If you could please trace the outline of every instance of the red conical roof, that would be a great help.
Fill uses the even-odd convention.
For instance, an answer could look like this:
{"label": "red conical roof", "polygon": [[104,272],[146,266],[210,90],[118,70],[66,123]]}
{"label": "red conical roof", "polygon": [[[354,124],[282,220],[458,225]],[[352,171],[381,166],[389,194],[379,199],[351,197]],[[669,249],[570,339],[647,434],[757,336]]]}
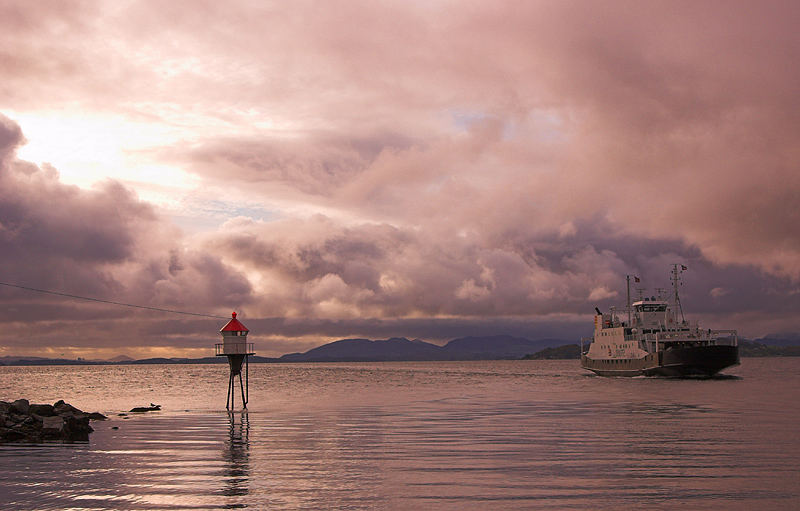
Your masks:
{"label": "red conical roof", "polygon": [[239,331],[250,332],[240,321],[236,319],[237,313],[232,311],[232,318],[219,332],[226,332]]}

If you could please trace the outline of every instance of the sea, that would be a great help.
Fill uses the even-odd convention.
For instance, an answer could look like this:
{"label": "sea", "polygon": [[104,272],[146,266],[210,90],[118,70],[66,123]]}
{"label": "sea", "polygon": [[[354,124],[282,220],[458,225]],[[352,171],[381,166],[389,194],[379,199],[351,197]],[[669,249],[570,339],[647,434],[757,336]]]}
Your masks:
{"label": "sea", "polygon": [[[249,408],[243,412],[239,394],[233,412],[226,411],[227,365],[145,365],[0,367],[0,399],[52,403],[61,398],[82,410],[104,412],[110,420],[96,423],[87,443],[0,444],[0,509],[141,510],[212,509],[431,510],[586,509],[798,510],[800,501],[800,358],[748,358],[714,379],[603,378],[581,370],[577,360],[519,361],[269,364],[249,365]],[[133,407],[160,403],[162,411],[122,415]]]}

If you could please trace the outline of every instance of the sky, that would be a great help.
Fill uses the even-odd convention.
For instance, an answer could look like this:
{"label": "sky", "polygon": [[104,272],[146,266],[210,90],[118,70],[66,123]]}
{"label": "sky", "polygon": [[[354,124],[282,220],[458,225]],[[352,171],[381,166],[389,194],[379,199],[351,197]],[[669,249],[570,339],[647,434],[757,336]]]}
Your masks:
{"label": "sky", "polygon": [[[688,316],[709,328],[735,328],[746,338],[800,330],[800,66],[800,4],[790,1],[423,1],[172,1],[0,1],[0,282],[114,301],[225,317],[237,310],[259,355],[270,356],[305,350],[336,339],[406,337],[440,343],[461,336],[503,334],[574,341],[591,334],[593,307],[625,306],[625,275],[636,275],[647,289],[668,287],[671,264],[685,264],[681,299]],[[226,320],[120,307],[0,286],[0,354],[97,358],[210,355]]]}

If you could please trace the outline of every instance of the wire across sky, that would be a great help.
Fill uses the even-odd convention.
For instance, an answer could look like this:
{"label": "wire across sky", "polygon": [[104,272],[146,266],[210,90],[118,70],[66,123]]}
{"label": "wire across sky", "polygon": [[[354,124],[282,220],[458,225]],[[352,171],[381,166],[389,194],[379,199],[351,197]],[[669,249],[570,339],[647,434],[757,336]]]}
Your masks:
{"label": "wire across sky", "polygon": [[126,303],[72,294],[49,290],[41,289],[4,282],[0,282],[0,285],[35,292],[83,300],[122,306],[176,314],[204,317],[219,319],[229,319],[228,317],[208,314],[174,310],[170,309]]}

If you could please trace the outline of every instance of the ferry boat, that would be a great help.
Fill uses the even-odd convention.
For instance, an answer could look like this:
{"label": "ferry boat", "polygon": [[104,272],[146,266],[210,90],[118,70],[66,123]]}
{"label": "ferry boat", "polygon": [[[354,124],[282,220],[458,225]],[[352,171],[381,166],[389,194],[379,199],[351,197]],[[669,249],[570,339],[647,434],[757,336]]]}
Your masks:
{"label": "ferry boat", "polygon": [[[581,339],[581,367],[602,376],[712,376],[725,368],[739,364],[738,339],[737,330],[702,330],[696,321],[690,322],[684,318],[678,291],[682,273],[688,268],[683,265],[674,264],[670,275],[674,291],[671,302],[664,298],[662,289],[659,296],[643,297],[632,303],[630,297],[630,276],[626,276],[627,286],[627,303],[624,312],[628,319],[619,316],[613,307],[609,313],[604,313],[595,307],[594,337]],[[588,349],[583,349],[588,340]],[[634,275],[635,283],[640,280]]]}

